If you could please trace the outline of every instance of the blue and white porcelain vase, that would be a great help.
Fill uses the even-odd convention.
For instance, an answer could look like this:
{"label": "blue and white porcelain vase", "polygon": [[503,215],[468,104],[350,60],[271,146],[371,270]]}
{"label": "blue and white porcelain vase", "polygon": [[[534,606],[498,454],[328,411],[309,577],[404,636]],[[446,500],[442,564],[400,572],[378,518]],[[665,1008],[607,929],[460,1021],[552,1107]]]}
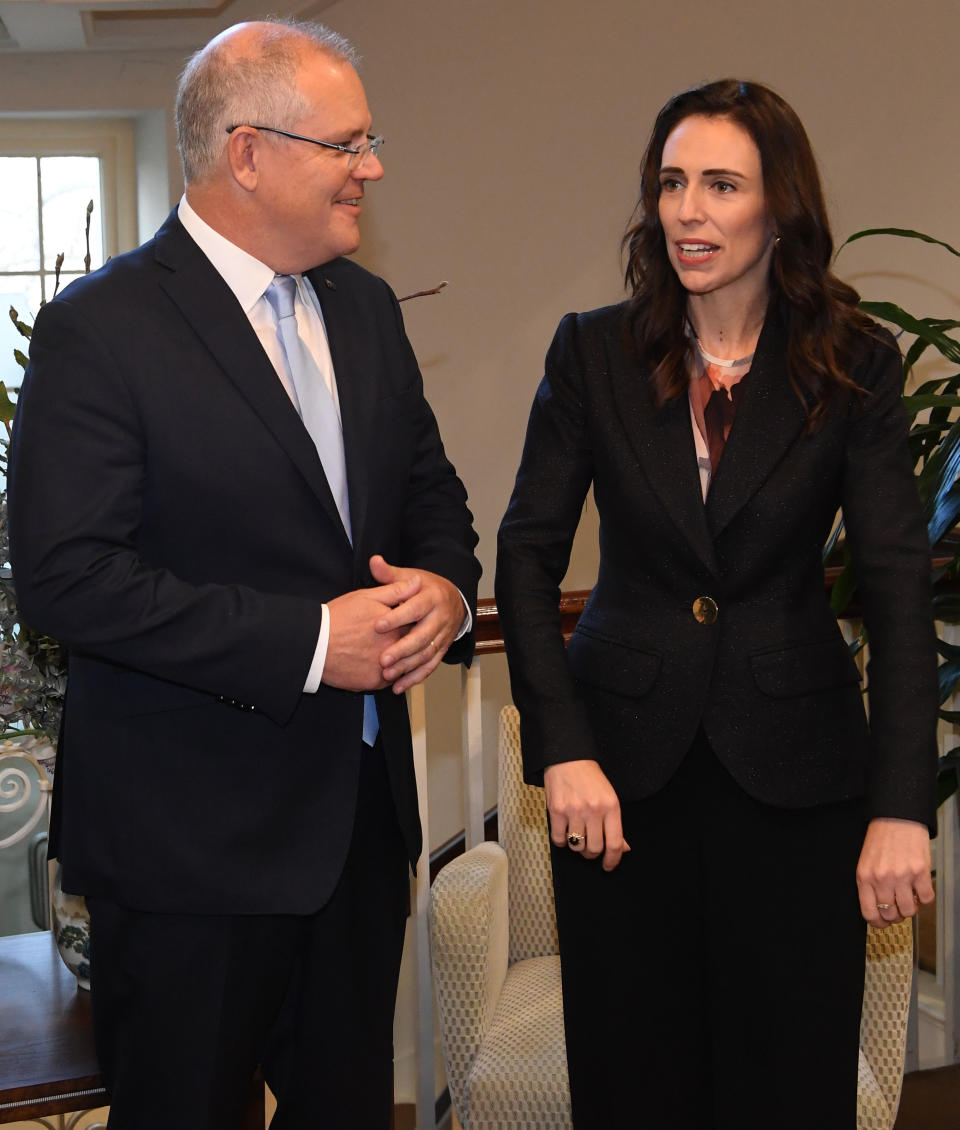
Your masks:
{"label": "blue and white porcelain vase", "polygon": [[85,901],[82,896],[64,893],[61,883],[61,864],[57,860],[51,900],[52,910],[52,931],[61,957],[67,967],[75,976],[80,987],[90,990],[90,920]]}

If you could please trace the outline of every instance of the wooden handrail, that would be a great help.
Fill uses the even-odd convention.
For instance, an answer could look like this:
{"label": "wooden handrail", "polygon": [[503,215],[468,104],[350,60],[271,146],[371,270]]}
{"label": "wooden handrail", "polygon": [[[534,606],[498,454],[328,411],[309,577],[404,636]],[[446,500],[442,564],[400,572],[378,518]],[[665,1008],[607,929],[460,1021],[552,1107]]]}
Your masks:
{"label": "wooden handrail", "polygon": [[[476,651],[480,655],[495,653],[504,651],[503,635],[495,600],[489,598],[478,601],[477,612],[477,626]],[[570,590],[561,594],[560,603],[561,622],[564,639],[568,641],[585,606],[592,590]]]}

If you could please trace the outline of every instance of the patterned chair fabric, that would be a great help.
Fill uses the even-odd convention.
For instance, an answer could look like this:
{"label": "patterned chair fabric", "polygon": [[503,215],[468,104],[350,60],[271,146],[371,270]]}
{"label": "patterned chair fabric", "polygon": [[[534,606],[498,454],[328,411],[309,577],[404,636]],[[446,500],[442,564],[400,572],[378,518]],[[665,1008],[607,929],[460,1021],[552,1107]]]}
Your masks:
{"label": "patterned chair fabric", "polygon": [[499,727],[499,844],[479,844],[443,868],[432,885],[430,911],[431,954],[445,1068],[453,1107],[464,1130],[572,1130],[562,1013],[560,970],[543,790],[523,784],[518,712],[510,705],[501,711]]}
{"label": "patterned chair fabric", "polygon": [[[572,1130],[562,1014],[560,970],[543,790],[523,784],[518,713],[512,705],[501,710],[499,730],[499,844],[480,844],[442,868],[431,891],[430,922],[432,961],[444,1060],[453,1109],[465,1130]],[[858,1081],[858,1130],[892,1130],[900,1095],[913,964],[913,935],[909,922],[883,931],[868,930]]]}
{"label": "patterned chair fabric", "polygon": [[863,1010],[861,1018],[858,1084],[858,1130],[891,1130],[898,1110],[902,1082],[914,962],[914,939],[912,922],[908,921],[880,931],[868,926]]}
{"label": "patterned chair fabric", "polygon": [[524,784],[520,739],[519,714],[514,706],[506,706],[501,711],[499,721],[498,819],[499,840],[510,862],[508,890],[509,896],[510,936],[509,957],[510,965],[528,958],[559,954],[544,794],[543,789]]}

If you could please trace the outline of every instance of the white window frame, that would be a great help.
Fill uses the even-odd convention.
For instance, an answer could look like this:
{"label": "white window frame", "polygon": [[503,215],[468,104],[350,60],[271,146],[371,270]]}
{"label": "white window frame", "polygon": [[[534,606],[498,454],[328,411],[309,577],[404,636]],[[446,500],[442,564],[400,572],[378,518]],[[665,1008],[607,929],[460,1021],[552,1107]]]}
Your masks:
{"label": "white window frame", "polygon": [[101,187],[101,217],[105,259],[135,247],[138,243],[135,147],[135,123],[133,119],[121,117],[97,118],[56,118],[24,116],[0,118],[0,156],[48,157],[53,156],[92,156],[100,159]]}

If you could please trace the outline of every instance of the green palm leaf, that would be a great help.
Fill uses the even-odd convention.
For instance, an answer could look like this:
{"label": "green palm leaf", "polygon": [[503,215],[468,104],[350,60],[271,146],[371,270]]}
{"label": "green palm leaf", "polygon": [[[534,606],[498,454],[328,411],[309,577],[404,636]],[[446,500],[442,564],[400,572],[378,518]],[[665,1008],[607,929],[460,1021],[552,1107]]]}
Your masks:
{"label": "green palm leaf", "polygon": [[892,324],[932,345],[950,360],[960,363],[960,343],[948,336],[945,330],[960,327],[960,322],[953,320],[916,318],[895,303],[862,300],[859,305],[862,310],[874,317]]}
{"label": "green palm leaf", "polygon": [[837,251],[837,256],[845,245],[869,236],[886,235],[914,239],[930,244],[939,245],[955,256],[960,257],[960,252],[949,244],[926,234],[915,230],[893,227],[876,228],[866,229],[854,233],[841,244]]}

